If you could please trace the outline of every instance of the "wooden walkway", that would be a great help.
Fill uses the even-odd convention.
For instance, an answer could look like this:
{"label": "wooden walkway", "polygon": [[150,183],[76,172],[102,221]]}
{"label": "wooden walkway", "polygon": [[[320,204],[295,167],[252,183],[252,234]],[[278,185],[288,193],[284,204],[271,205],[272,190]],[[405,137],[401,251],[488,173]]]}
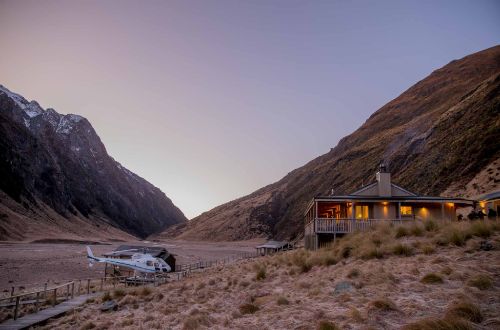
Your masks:
{"label": "wooden walkway", "polygon": [[0,330],[8,330],[25,329],[43,322],[53,317],[58,316],[67,312],[85,303],[86,299],[93,298],[103,293],[93,293],[88,295],[83,295],[75,297],[74,299],[68,300],[59,304],[54,307],[47,308],[36,313],[26,315],[15,320],[11,319],[5,322],[0,324]]}

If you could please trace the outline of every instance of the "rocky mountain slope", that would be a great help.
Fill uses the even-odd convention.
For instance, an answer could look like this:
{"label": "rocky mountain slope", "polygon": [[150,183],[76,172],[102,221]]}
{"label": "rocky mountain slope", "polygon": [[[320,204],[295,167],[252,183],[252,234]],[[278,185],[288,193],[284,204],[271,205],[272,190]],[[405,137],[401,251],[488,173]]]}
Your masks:
{"label": "rocky mountain slope", "polygon": [[315,194],[329,194],[333,188],[336,195],[348,193],[373,180],[374,173],[381,161],[387,163],[393,175],[394,182],[417,193],[430,195],[451,194],[473,195],[500,187],[500,169],[498,161],[500,157],[500,73],[500,45],[451,62],[442,68],[435,71],[374,113],[358,130],[343,139],[329,152],[290,173],[282,179],[249,195],[217,207],[182,225],[173,227],[160,236],[188,239],[235,240],[269,236],[281,238],[290,238],[302,232],[303,212],[307,203]]}
{"label": "rocky mountain slope", "polygon": [[[186,218],[164,193],[145,180],[125,168],[108,155],[102,142],[87,119],[74,114],[62,115],[51,109],[43,110],[35,100],[30,102],[0,85],[0,239],[21,239],[41,228],[57,234],[71,232],[77,236],[80,228],[87,228],[80,236],[102,231],[110,233],[123,231],[138,237],[144,237],[164,229],[170,225],[184,222]],[[89,226],[95,229],[90,231]]]}

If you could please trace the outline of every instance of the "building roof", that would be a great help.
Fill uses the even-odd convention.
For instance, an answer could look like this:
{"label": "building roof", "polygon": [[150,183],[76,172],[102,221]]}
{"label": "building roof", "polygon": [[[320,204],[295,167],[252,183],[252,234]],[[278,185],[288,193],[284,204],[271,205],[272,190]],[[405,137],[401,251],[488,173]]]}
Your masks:
{"label": "building roof", "polygon": [[[130,257],[136,253],[143,253],[152,255],[153,257],[168,256],[169,254],[167,250],[163,247],[159,246],[149,246],[127,245],[121,245],[112,252],[109,252],[102,255],[108,257]],[[114,253],[118,251],[119,253]],[[120,252],[119,251],[124,251]]]}
{"label": "building roof", "polygon": [[482,201],[488,201],[500,199],[500,190],[498,190],[486,194],[480,195],[477,198],[477,200]]}
{"label": "building roof", "polygon": [[269,248],[278,249],[284,247],[289,244],[289,242],[283,241],[278,241],[270,240],[265,243],[256,247],[257,248]]}

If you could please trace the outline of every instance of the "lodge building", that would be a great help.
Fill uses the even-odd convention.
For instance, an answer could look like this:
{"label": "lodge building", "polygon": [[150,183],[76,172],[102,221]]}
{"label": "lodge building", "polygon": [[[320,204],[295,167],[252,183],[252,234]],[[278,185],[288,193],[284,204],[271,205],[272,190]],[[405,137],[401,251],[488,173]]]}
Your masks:
{"label": "lodge building", "polygon": [[376,181],[348,195],[338,196],[315,196],[309,204],[305,213],[305,231],[304,240],[306,249],[317,249],[331,242],[338,236],[358,230],[363,230],[382,222],[403,223],[410,221],[436,219],[455,220],[457,216],[456,211],[461,208],[474,206],[474,201],[466,199],[456,198],[420,196],[392,183],[391,174],[387,171],[385,166],[381,165],[379,170],[376,174]]}

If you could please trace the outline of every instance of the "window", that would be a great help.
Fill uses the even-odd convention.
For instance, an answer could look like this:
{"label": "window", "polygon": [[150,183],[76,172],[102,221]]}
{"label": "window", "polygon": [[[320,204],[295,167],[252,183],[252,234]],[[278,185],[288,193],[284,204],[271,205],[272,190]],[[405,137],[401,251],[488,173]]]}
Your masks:
{"label": "window", "polygon": [[146,261],[146,265],[149,266],[153,266],[153,262],[151,260],[147,260],[149,261]]}
{"label": "window", "polygon": [[400,208],[400,212],[402,216],[409,216],[413,215],[413,213],[412,206],[401,206]]}
{"label": "window", "polygon": [[356,219],[368,219],[368,206],[364,205],[365,206],[355,206],[355,211]]}

